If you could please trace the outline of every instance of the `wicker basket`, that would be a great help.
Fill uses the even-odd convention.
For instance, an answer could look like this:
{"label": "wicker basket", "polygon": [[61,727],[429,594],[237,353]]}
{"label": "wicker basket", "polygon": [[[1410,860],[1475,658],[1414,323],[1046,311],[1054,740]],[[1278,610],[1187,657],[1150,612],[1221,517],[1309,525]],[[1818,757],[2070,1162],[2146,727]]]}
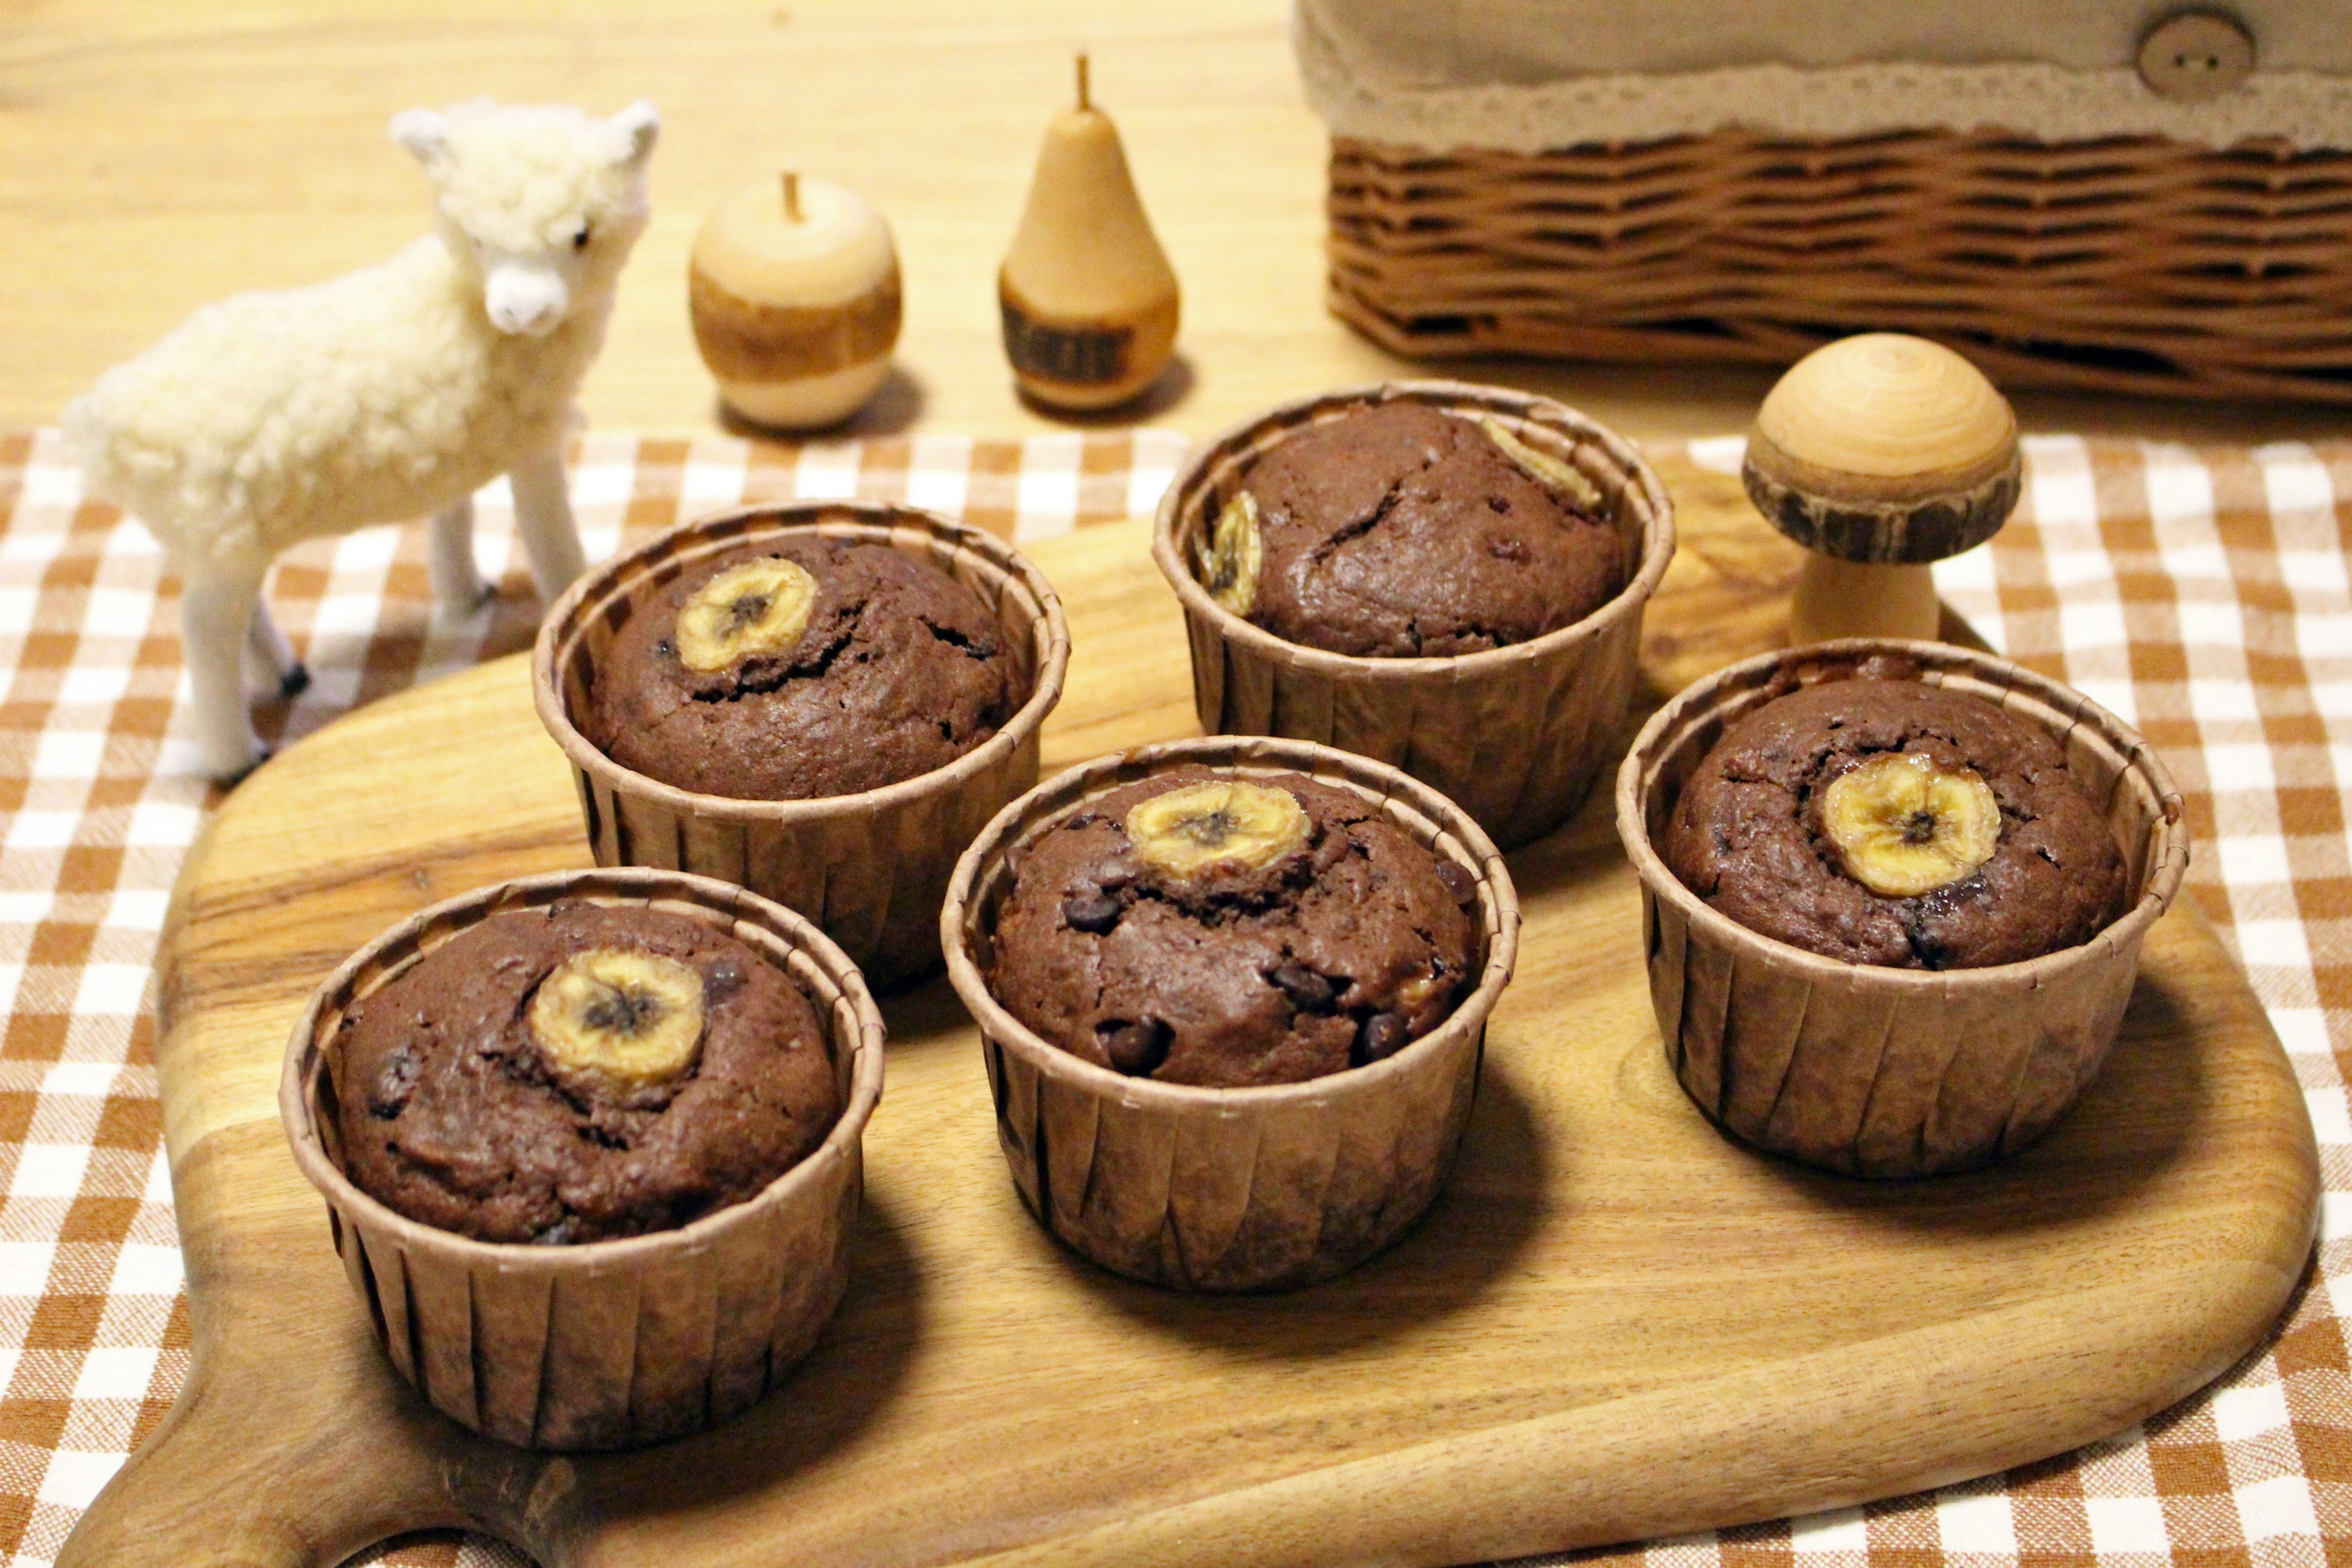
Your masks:
{"label": "wicker basket", "polygon": [[2074,144],[1953,131],[1903,132],[1836,140],[1799,140],[1729,131],[1624,145],[1584,145],[1531,154],[1462,148],[1443,153],[1335,137],[1329,168],[1329,301],[1335,312],[1384,347],[1421,357],[1510,352],[1577,358],[1792,361],[1821,343],[1862,329],[1902,329],[1948,343],[2003,382],[2174,395],[2352,400],[2352,255],[2344,216],[2352,200],[2352,153],[2295,150],[2281,142],[2212,150],[2147,136]]}
{"label": "wicker basket", "polygon": [[[639,1446],[712,1426],[760,1400],[813,1346],[843,1296],[862,1190],[862,1133],[882,1091],[885,1025],[856,967],[806,920],[739,888],[673,871],[612,869],[551,873],[476,890],[420,911],[361,949],[322,984],[296,1026],[283,1067],[278,1104],[298,1166],[327,1199],[331,1237],[376,1337],[397,1373],[452,1419],[496,1439],[533,1448],[598,1449]],[[706,921],[764,954],[807,995],[825,1028],[845,1110],[822,1144],[751,1199],[708,1214],[677,1229],[569,1246],[496,1244],[438,1229],[394,1213],[344,1175],[337,1112],[341,1021],[352,1003],[378,990],[427,952],[492,915],[572,900],[653,908]]]}

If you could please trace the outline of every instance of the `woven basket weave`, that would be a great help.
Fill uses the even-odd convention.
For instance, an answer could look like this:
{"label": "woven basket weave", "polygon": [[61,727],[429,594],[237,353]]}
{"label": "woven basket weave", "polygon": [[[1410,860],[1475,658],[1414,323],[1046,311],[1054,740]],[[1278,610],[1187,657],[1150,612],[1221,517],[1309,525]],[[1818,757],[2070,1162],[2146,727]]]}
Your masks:
{"label": "woven basket weave", "polygon": [[2003,382],[2172,395],[2352,400],[2352,153],[2246,143],[2218,151],[2150,136],[2058,143],[1984,132],[1906,131],[1831,141],[1727,132],[1525,153],[1460,148],[1444,153],[1335,137],[1329,169],[1329,301],[1335,312],[1385,347],[1421,357],[1507,352],[1579,358],[1789,361],[1858,329],[1902,329],[1949,342]]}

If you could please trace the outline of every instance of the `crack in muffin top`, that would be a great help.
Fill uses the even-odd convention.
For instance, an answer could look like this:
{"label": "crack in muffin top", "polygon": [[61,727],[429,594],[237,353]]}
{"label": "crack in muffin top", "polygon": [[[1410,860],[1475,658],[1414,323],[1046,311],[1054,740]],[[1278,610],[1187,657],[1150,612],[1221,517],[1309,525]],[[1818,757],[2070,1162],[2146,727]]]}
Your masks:
{"label": "crack in muffin top", "polygon": [[1623,551],[1616,528],[1530,475],[1475,422],[1415,402],[1397,400],[1309,426],[1276,444],[1247,469],[1241,481],[1260,510],[1263,556],[1247,619],[1287,641],[1360,657],[1449,657],[1528,641],[1585,618],[1624,587]]}

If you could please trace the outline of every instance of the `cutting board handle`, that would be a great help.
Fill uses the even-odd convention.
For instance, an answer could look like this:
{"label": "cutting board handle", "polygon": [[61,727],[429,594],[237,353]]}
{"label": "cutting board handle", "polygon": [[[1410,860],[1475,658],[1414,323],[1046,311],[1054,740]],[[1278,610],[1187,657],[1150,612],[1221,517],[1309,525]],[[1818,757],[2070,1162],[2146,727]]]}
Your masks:
{"label": "cutting board handle", "polygon": [[175,1568],[333,1568],[356,1551],[389,1536],[418,1529],[489,1524],[452,1494],[463,1466],[436,1467],[425,1446],[353,1410],[351,1419],[310,1423],[307,1435],[292,1436],[310,1411],[264,1409],[275,1385],[261,1376],[231,1376],[198,1364],[172,1411],[96,1498],[58,1557],[58,1568],[139,1568],[168,1563]]}

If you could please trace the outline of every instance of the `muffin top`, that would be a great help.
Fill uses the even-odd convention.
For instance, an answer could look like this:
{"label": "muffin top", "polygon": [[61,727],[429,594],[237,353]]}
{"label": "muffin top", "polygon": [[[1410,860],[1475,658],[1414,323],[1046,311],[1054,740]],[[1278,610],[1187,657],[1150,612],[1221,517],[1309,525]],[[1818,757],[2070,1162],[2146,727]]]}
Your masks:
{"label": "muffin top", "polygon": [[422,1223],[489,1242],[556,1244],[666,1230],[753,1196],[821,1142],[842,1112],[841,1092],[814,1009],[795,984],[748,945],[696,918],[646,908],[564,901],[542,910],[501,911],[444,942],[347,1011],[336,1039],[340,1138],[347,1176],[391,1209]]}
{"label": "muffin top", "polygon": [[1406,837],[1360,795],[1293,773],[1242,776],[1191,765],[1105,794],[1045,831],[1017,854],[1013,886],[1000,907],[988,981],[1007,1011],[1047,1041],[1103,1068],[1165,1082],[1234,1087],[1300,1081],[1385,1058],[1440,1023],[1475,982],[1475,877]]}
{"label": "muffin top", "polygon": [[1495,420],[1478,422],[1402,399],[1313,425],[1276,444],[1244,472],[1240,491],[1213,519],[1198,572],[1213,598],[1276,636],[1295,643],[1361,657],[1436,657],[1465,654],[1529,640],[1583,619],[1624,586],[1623,551],[1617,530],[1600,516],[1601,497],[1585,477],[1524,444]]}
{"label": "muffin top", "polygon": [[752,544],[696,565],[638,606],[596,666],[587,737],[620,764],[687,791],[730,798],[780,800],[845,795],[883,786],[943,767],[991,738],[1030,696],[1029,674],[997,619],[972,590],[933,565],[882,545],[810,536]]}
{"label": "muffin top", "polygon": [[1850,679],[1825,679],[1782,694],[1743,717],[1723,734],[1682,790],[1664,846],[1664,861],[1693,892],[1723,914],[1760,933],[1834,959],[1883,966],[1950,970],[2021,962],[2083,942],[2120,913],[2127,885],[2122,856],[2102,811],[2047,731],[1974,696],[1916,681],[1906,661],[1870,660]]}

